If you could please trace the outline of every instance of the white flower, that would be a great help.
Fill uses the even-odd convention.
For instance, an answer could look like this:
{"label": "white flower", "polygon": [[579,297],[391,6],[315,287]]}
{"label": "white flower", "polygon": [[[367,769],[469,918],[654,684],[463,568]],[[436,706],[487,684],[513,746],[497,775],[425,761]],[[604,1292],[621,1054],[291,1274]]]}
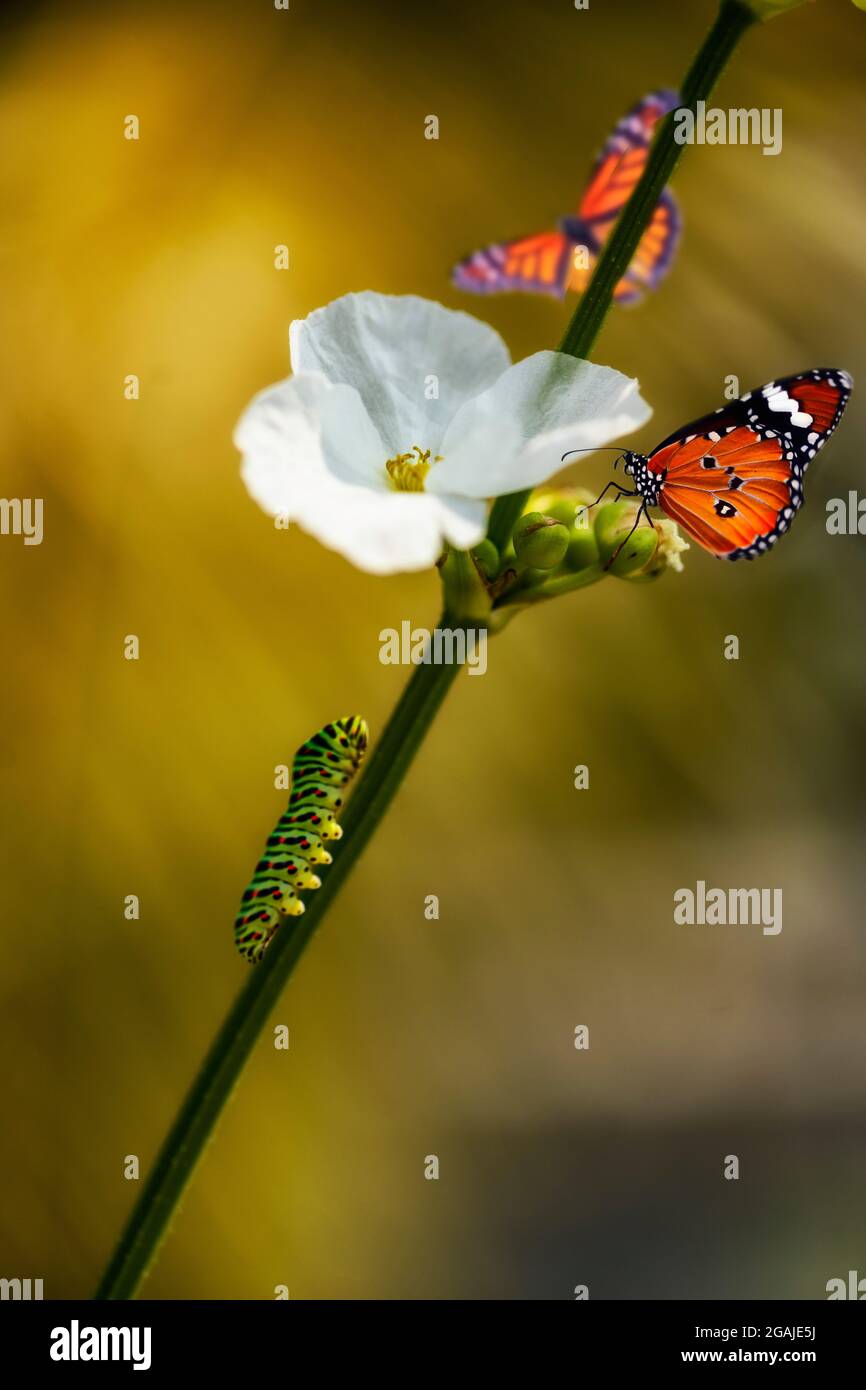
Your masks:
{"label": "white flower", "polygon": [[380,574],[427,568],[436,562],[445,541],[462,550],[477,544],[485,534],[487,499],[534,486],[558,471],[565,448],[595,448],[641,425],[651,414],[634,381],[614,370],[550,351],[539,352],[513,366],[499,334],[478,319],[417,297],[351,293],[290,326],[291,377],[261,392],[248,407],[236,428],[235,443],[243,455],[242,475],[249,492],[268,514],[292,520],[362,569]]}

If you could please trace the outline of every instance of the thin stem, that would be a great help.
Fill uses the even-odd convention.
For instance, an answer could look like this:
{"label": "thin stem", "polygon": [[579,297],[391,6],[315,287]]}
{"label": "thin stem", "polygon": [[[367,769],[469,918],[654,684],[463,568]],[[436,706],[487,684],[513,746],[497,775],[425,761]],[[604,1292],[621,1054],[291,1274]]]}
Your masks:
{"label": "thin stem", "polygon": [[[578,358],[586,358],[595,344],[612,303],[615,289],[631,262],[656,206],[685,148],[675,138],[674,112],[663,123],[642,175],[603,249],[588,285],[560,342],[558,350]],[[684,80],[681,89],[681,107],[695,108],[697,102],[709,98],[720,75],[741,37],[756,20],[754,13],[738,0],[723,0],[719,13]],[[500,549],[507,543],[532,491],[528,490],[498,498],[492,509],[488,535]]]}
{"label": "thin stem", "polygon": [[[416,667],[341,816],[344,836],[335,848],[333,864],[322,874],[322,888],[307,898],[307,911],[297,922],[285,925],[276,935],[261,965],[254,968],[222,1025],[164,1143],[94,1297],[105,1300],[133,1298],[155,1256],[173,1212],[270,1013],[316,929],[391,802],[460,667],[455,663]],[[443,617],[440,625],[456,629],[465,625]]]}
{"label": "thin stem", "polygon": [[498,601],[495,607],[495,613],[507,607],[534,605],[555,597],[586,587],[604,577],[606,572],[599,561],[573,573],[561,575],[533,587],[521,588],[517,587],[507,592],[503,598]]}

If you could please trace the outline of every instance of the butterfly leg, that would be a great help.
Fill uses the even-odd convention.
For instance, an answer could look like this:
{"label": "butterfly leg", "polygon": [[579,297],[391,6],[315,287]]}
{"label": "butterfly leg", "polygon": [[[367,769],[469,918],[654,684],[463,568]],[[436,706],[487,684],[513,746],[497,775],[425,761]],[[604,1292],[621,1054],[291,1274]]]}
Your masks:
{"label": "butterfly leg", "polygon": [[[650,526],[655,530],[654,524],[648,512],[645,498],[641,503],[634,523],[631,529],[620,543],[605,565],[603,570],[608,571],[612,565],[616,560],[623,548],[631,538],[640,523],[642,517],[646,517]],[[631,496],[638,495],[635,493],[627,493],[624,495]]]}
{"label": "butterfly leg", "polygon": [[576,512],[575,523],[578,524],[577,519],[578,515],[582,516],[588,512],[592,508],[597,506],[605,495],[611,488],[615,488],[620,496],[633,496],[637,493],[624,488],[613,479],[603,489],[597,498],[592,503],[587,504]]}

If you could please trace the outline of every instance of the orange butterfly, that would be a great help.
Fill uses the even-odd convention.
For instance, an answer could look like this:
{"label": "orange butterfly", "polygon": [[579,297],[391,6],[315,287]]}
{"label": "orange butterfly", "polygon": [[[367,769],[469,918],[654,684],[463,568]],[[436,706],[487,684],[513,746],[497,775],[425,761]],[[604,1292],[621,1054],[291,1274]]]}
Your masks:
{"label": "orange butterfly", "polygon": [[[576,216],[562,219],[558,230],[489,246],[472,254],[456,266],[451,277],[458,288],[477,293],[520,291],[543,293],[562,298],[568,290],[583,292],[605,240],[644,170],[654,130],[659,120],[680,104],[676,93],[660,90],[644,98],[618,124],[598,158]],[[670,266],[679,235],[680,218],[674,197],[665,189],[627,271],[614,292],[617,302],[633,302],[658,284]]]}
{"label": "orange butterfly", "polygon": [[646,456],[627,451],[623,454],[624,468],[636,485],[632,491],[610,482],[601,495],[613,487],[623,496],[641,497],[635,528],[650,506],[658,506],[703,548],[726,560],[753,559],[767,552],[789,527],[803,500],[803,479],[808,464],[833,433],[845,409],[853,387],[852,377],[843,369],[814,369],[767,384],[678,430]]}

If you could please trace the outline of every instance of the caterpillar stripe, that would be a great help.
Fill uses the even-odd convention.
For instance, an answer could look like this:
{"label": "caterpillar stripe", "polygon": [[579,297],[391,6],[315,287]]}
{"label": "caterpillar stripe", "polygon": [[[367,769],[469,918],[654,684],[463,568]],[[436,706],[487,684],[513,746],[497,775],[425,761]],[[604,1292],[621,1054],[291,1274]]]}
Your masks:
{"label": "caterpillar stripe", "polygon": [[356,773],[366,751],[368,739],[367,725],[361,717],[353,716],[334,721],[312,736],[296,753],[292,765],[292,788],[287,808],[268,839],[265,851],[242,898],[234,929],[235,944],[242,955],[252,964],[260,962],[271,939],[285,918],[301,916],[305,909],[298,891],[319,889],[321,883],[311,866],[327,866],[333,860],[323,844],[340,839],[343,833],[334,816],[342,804],[344,789]]}

